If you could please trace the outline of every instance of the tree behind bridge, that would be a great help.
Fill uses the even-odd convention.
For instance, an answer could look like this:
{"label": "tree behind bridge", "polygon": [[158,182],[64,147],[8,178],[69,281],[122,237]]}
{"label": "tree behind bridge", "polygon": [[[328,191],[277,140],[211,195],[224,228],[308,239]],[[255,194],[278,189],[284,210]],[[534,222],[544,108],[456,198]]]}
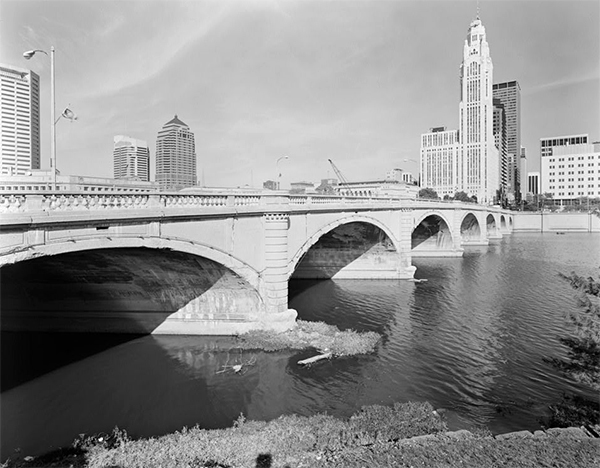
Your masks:
{"label": "tree behind bridge", "polygon": [[434,189],[430,188],[423,188],[418,192],[418,197],[422,199],[431,199],[435,200],[439,199],[439,197],[437,193]]}
{"label": "tree behind bridge", "polygon": [[453,198],[454,200],[463,202],[472,203],[476,202],[476,197],[470,197],[466,192],[462,191],[459,191],[455,193]]}

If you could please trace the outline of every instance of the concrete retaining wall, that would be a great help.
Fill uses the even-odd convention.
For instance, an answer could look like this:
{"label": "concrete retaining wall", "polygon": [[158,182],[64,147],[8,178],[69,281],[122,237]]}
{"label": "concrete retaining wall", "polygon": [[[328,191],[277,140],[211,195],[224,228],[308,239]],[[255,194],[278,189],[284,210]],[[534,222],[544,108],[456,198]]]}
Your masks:
{"label": "concrete retaining wall", "polygon": [[515,212],[513,232],[555,232],[559,231],[570,232],[600,232],[600,218],[597,214],[589,213],[541,213]]}

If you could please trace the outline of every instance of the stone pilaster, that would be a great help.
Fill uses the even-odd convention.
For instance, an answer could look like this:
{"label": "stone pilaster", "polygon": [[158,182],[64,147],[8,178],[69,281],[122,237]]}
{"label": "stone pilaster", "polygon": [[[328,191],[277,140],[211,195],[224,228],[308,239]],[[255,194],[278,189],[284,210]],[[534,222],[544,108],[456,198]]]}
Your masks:
{"label": "stone pilaster", "polygon": [[288,241],[289,215],[286,213],[266,213],[263,217],[264,222],[265,260],[265,270],[264,274],[267,314],[286,312],[287,309],[288,293],[288,280],[287,276],[288,262]]}
{"label": "stone pilaster", "polygon": [[461,250],[462,240],[463,242],[461,230],[462,218],[464,214],[463,210],[456,208],[453,211],[453,215],[451,219],[452,225],[448,227],[451,229],[453,240],[453,246],[454,250]]}
{"label": "stone pilaster", "polygon": [[398,237],[399,241],[399,248],[400,264],[403,271],[401,272],[403,279],[412,279],[417,268],[412,265],[412,243],[413,221],[413,210],[405,209],[401,209],[399,215],[399,233]]}
{"label": "stone pilaster", "polygon": [[489,243],[488,238],[488,231],[486,217],[486,212],[479,212],[478,215],[477,219],[479,223],[480,227],[481,239],[480,237],[481,242]]}

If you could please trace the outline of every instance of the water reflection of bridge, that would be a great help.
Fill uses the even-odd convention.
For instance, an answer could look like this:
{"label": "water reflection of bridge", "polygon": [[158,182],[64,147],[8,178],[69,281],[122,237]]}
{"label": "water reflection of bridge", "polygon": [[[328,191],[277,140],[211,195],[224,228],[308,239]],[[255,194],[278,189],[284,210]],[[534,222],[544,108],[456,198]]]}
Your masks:
{"label": "water reflection of bridge", "polygon": [[484,245],[512,231],[513,214],[499,208],[465,203],[385,198],[232,193],[214,194],[93,194],[85,193],[1,195],[0,200],[3,329],[93,330],[189,334],[232,334],[252,328],[287,329],[294,322],[295,312],[287,308],[289,278],[337,278],[408,279],[414,277],[413,256],[461,256],[466,246]]}

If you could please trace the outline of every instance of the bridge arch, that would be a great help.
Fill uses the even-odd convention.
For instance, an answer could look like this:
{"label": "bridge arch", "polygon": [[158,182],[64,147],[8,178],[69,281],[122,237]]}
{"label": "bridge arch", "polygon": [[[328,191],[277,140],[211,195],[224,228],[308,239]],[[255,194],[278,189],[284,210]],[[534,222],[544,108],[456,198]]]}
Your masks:
{"label": "bridge arch", "polygon": [[507,224],[506,219],[503,213],[502,215],[501,213],[500,218],[500,227],[502,231],[506,231],[507,229]]}
{"label": "bridge arch", "polygon": [[471,212],[465,214],[462,220],[460,228],[461,238],[465,241],[479,240],[481,237],[481,228],[480,223],[475,214]]}
{"label": "bridge arch", "polygon": [[134,248],[167,249],[199,256],[215,262],[229,269],[254,287],[258,289],[260,281],[259,274],[254,268],[230,255],[212,247],[186,240],[156,237],[122,236],[116,237],[98,236],[96,237],[64,242],[58,242],[36,245],[25,250],[11,253],[3,256],[1,266],[15,263],[30,259],[48,256],[55,256],[66,253],[88,251],[111,248]]}
{"label": "bridge arch", "polygon": [[444,251],[449,252],[454,250],[454,234],[451,227],[452,225],[443,213],[434,210],[423,213],[419,216],[414,224],[413,230],[411,234],[411,249],[413,255],[428,252],[440,252]]}
{"label": "bridge arch", "polygon": [[[341,218],[320,227],[310,235],[290,260],[287,275],[289,280],[297,271],[299,266],[311,249],[328,234],[332,233],[341,227],[348,226],[353,224],[358,225],[374,227],[378,231],[383,234],[385,240],[389,240],[389,244],[387,252],[389,257],[387,266],[393,270],[397,268],[400,262],[400,252],[399,241],[390,228],[383,223],[373,217],[357,215],[355,215]],[[399,272],[391,273],[385,269],[378,272],[362,272],[365,274],[364,278],[385,277],[391,277]],[[354,275],[345,277],[359,278],[364,276],[358,276]],[[335,277],[344,277],[342,272]],[[331,276],[323,275],[318,277],[325,278]]]}
{"label": "bridge arch", "polygon": [[500,233],[498,225],[499,224],[496,218],[493,213],[489,213],[486,218],[486,224],[487,236],[490,237],[495,237],[499,235]]}
{"label": "bridge arch", "polygon": [[257,323],[264,320],[267,304],[264,282],[258,272],[243,262],[213,248],[176,239],[118,237],[90,239],[39,246],[29,255],[22,255],[16,262],[4,264],[2,278],[3,328],[7,330],[80,331],[135,333],[201,334],[220,334],[232,327],[239,332],[258,327]]}

